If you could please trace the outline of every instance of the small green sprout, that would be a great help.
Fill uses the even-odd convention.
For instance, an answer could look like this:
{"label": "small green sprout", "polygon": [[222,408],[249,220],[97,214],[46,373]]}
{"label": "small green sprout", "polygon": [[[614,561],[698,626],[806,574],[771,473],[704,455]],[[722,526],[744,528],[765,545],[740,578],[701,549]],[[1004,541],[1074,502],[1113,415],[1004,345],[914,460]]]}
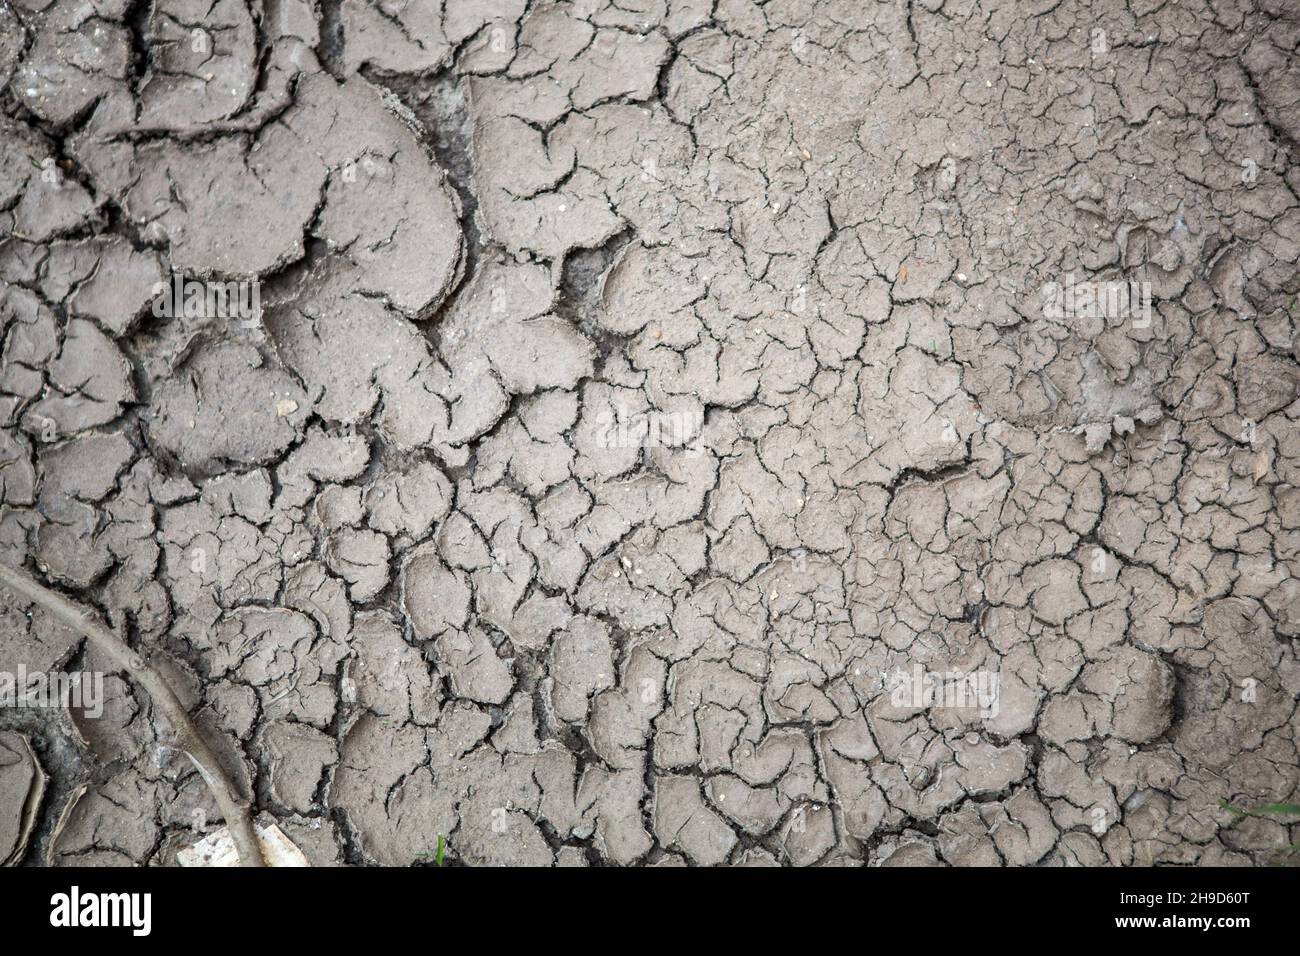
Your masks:
{"label": "small green sprout", "polygon": [[444,861],[445,841],[443,835],[439,834],[437,839],[436,850],[423,850],[414,855],[414,861],[421,864],[432,864],[440,867],[444,867]]}
{"label": "small green sprout", "polygon": [[[1219,804],[1221,808],[1233,814],[1238,820],[1250,817],[1261,817],[1265,818],[1277,815],[1294,816],[1300,817],[1300,804],[1279,803],[1267,805],[1250,810],[1239,808],[1225,799],[1220,799]],[[1294,843],[1282,848],[1285,854],[1294,854],[1300,851],[1300,843]]]}
{"label": "small green sprout", "polygon": [[1260,817],[1266,817],[1270,815],[1293,815],[1300,816],[1300,804],[1289,804],[1281,803],[1268,805],[1251,810],[1247,810],[1237,807],[1225,799],[1220,799],[1220,807],[1240,818],[1251,816]]}

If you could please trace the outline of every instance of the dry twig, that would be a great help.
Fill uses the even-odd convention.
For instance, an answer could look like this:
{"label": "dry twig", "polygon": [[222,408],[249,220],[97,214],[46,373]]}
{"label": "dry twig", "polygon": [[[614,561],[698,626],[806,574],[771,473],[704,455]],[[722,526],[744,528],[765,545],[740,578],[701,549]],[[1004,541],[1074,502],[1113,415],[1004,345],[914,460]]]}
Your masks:
{"label": "dry twig", "polygon": [[0,584],[17,594],[44,607],[70,627],[84,635],[127,672],[135,682],[145,689],[175,732],[179,748],[189,756],[212,793],[233,838],[242,866],[261,867],[264,861],[254,830],[250,807],[223,769],[170,685],[145,659],[99,621],[91,612],[58,593],[40,584],[22,571],[0,564]]}

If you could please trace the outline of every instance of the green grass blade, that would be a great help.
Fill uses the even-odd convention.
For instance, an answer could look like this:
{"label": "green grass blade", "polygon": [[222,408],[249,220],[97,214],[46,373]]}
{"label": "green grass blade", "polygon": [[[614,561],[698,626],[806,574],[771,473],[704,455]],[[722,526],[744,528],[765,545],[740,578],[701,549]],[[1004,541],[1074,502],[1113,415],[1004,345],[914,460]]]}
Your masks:
{"label": "green grass blade", "polygon": [[1245,817],[1249,816],[1262,817],[1270,815],[1295,815],[1300,816],[1300,804],[1271,804],[1250,810],[1241,809],[1225,799],[1220,799],[1219,804],[1221,808],[1230,812],[1239,817]]}

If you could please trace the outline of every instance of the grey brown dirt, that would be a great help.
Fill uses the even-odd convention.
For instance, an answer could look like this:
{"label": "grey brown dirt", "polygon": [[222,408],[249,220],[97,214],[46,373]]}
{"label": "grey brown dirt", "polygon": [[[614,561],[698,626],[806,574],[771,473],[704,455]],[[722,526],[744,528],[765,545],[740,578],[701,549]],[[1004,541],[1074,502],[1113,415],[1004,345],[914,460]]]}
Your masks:
{"label": "grey brown dirt", "polygon": [[[1292,817],[1235,819],[1219,801],[1252,806],[1300,798],[1300,268],[1300,7],[1277,0],[0,0],[0,556],[97,610],[134,645],[163,652],[179,695],[228,751],[230,770],[314,864],[427,864],[444,837],[449,859],[473,865],[1029,865],[1270,864],[1300,833]],[[169,742],[145,694],[47,613],[0,597],[0,670],[105,672],[103,711],[0,707],[0,856],[31,864],[162,865],[221,823],[207,789]],[[173,277],[257,288],[254,314],[156,306]],[[1096,310],[1074,290],[1142,290]]]}

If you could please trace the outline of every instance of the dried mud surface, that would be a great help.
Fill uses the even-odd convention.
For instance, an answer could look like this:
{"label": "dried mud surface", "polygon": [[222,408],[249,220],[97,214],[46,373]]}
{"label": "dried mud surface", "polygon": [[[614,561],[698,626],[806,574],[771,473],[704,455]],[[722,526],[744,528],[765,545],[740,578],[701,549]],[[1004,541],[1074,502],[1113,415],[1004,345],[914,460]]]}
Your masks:
{"label": "dried mud surface", "polygon": [[[441,834],[450,860],[475,865],[1027,865],[1266,864],[1300,835],[1285,819],[1235,819],[1218,805],[1296,801],[1300,615],[1300,200],[1300,9],[1290,0],[341,0],[0,0],[0,556],[97,609],[136,646],[157,649],[202,724],[227,739],[230,770],[315,864],[428,864]],[[45,612],[0,598],[0,669],[106,671],[104,713],[0,709],[0,857],[50,864],[161,865],[220,823],[208,793],[140,692]],[[155,285],[173,277],[261,281],[258,320],[154,314]],[[1151,284],[1151,316],[1051,317],[1041,290],[1068,277]],[[997,674],[996,708],[900,703],[889,675]],[[610,418],[672,423],[669,440],[610,440]]]}

